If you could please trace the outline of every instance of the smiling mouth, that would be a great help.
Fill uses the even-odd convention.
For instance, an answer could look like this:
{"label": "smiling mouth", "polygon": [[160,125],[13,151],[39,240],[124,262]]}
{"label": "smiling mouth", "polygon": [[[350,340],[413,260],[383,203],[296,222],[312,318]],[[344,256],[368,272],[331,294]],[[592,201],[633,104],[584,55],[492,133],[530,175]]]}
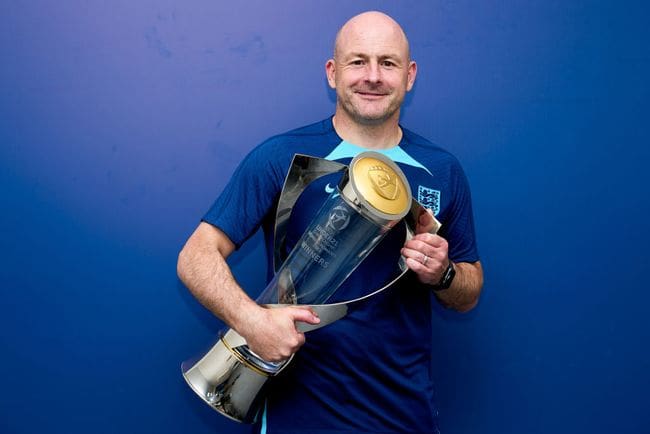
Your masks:
{"label": "smiling mouth", "polygon": [[366,92],[360,91],[355,92],[363,98],[370,99],[379,99],[387,95],[388,94],[382,93]]}

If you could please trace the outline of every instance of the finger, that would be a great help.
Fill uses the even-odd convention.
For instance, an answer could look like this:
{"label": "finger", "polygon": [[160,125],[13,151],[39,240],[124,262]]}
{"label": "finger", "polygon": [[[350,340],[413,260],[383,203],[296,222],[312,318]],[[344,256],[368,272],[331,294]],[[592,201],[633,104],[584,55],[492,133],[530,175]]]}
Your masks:
{"label": "finger", "polygon": [[416,240],[412,239],[404,244],[404,248],[416,251],[431,257],[435,256],[439,253],[443,252],[445,250],[440,246],[436,246],[425,242],[420,240]]}
{"label": "finger", "polygon": [[[419,253],[425,255],[431,258],[443,258],[447,256],[447,249],[444,245],[442,246],[433,245],[420,240],[410,240],[404,243],[404,248],[410,250],[414,250]],[[416,258],[417,256],[410,255]]]}
{"label": "finger", "polygon": [[309,324],[316,324],[320,323],[320,319],[316,313],[311,309],[307,307],[293,307],[289,309],[291,312],[290,314],[294,322],[298,321],[305,322]]}
{"label": "finger", "polygon": [[428,269],[420,262],[418,260],[411,258],[407,258],[406,260],[406,264],[410,270],[414,272],[419,275],[429,273]]}
{"label": "finger", "polygon": [[432,231],[437,225],[435,218],[432,211],[427,208],[422,208],[418,216],[418,220],[416,226],[416,233],[427,233]]}
{"label": "finger", "polygon": [[436,248],[443,247],[447,245],[447,241],[442,237],[438,235],[434,234],[426,233],[420,233],[422,234],[417,234],[408,241],[421,241],[431,246]]}
{"label": "finger", "polygon": [[[401,252],[405,259],[406,259],[407,265],[410,269],[419,273],[427,273],[433,276],[440,272],[445,268],[444,264],[447,257],[444,253],[439,250],[435,251],[432,255],[427,255],[421,251],[411,249],[407,248],[403,248]],[[413,265],[408,261],[414,261]]]}
{"label": "finger", "polygon": [[440,280],[440,277],[434,272],[430,269],[426,267],[419,262],[410,258],[406,260],[407,267],[411,270],[417,275],[419,280],[423,283],[428,284],[434,284]]}
{"label": "finger", "polygon": [[303,332],[297,332],[297,343],[296,348],[298,348],[304,344],[306,340],[305,335]]}
{"label": "finger", "polygon": [[413,236],[412,239],[424,241],[428,243],[435,243],[433,244],[439,243],[443,239],[439,235],[427,233],[420,233]]}
{"label": "finger", "polygon": [[401,251],[402,256],[403,256],[407,259],[412,259],[417,261],[418,262],[422,262],[423,259],[425,255],[426,254],[418,250],[404,247]]}
{"label": "finger", "polygon": [[413,271],[426,272],[432,273],[436,268],[438,268],[441,261],[439,258],[429,256],[419,251],[408,249],[403,249],[403,255],[408,265],[410,260],[419,265],[415,266],[409,266]]}
{"label": "finger", "polygon": [[418,217],[418,223],[422,225],[426,225],[431,223],[433,220],[433,215],[432,211],[428,208],[426,208],[422,207]]}

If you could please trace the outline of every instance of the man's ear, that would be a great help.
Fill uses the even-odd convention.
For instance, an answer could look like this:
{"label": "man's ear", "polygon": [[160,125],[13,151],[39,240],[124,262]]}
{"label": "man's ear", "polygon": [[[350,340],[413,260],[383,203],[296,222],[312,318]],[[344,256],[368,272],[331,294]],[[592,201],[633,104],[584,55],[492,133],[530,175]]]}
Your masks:
{"label": "man's ear", "polygon": [[415,61],[410,61],[408,66],[407,77],[407,86],[405,90],[410,91],[413,87],[417,73],[417,65]]}
{"label": "man's ear", "polygon": [[335,60],[333,59],[329,59],[326,63],[325,67],[328,83],[331,88],[334,89],[336,88],[335,73],[336,67]]}

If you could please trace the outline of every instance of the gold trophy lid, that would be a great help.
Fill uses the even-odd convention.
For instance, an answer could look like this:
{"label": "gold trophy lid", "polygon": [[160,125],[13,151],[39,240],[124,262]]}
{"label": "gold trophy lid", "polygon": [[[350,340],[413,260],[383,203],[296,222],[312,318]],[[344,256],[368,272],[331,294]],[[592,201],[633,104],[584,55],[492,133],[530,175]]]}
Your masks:
{"label": "gold trophy lid", "polygon": [[[369,151],[358,154],[350,163],[349,172],[350,183],[355,196],[353,200],[374,214],[375,217],[389,221],[399,220],[407,214],[410,209],[412,201],[410,187],[406,178],[400,168],[391,159],[380,153]],[[351,192],[347,188],[349,197]]]}

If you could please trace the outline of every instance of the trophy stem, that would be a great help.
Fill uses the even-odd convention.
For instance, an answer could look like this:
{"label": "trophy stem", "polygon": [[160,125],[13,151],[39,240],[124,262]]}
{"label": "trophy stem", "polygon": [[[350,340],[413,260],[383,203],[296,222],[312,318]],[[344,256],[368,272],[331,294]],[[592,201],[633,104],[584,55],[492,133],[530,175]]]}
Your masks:
{"label": "trophy stem", "polygon": [[212,408],[227,417],[238,422],[253,423],[260,413],[264,398],[262,392],[268,379],[277,374],[290,362],[291,358],[285,361],[276,363],[265,361],[248,349],[247,345],[241,345],[244,340],[236,331],[229,329],[209,351],[197,362],[193,364],[186,362],[181,366],[184,379],[196,394]]}

